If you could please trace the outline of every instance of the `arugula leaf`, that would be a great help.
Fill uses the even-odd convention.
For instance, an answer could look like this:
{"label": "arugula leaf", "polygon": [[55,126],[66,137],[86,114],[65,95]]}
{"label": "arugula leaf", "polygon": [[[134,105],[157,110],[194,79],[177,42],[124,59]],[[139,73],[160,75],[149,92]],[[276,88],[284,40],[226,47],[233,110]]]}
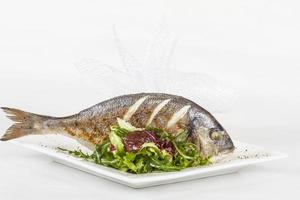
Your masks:
{"label": "arugula leaf", "polygon": [[183,130],[183,131],[177,134],[175,138],[176,142],[179,142],[186,141],[188,137],[188,132],[185,130]]}

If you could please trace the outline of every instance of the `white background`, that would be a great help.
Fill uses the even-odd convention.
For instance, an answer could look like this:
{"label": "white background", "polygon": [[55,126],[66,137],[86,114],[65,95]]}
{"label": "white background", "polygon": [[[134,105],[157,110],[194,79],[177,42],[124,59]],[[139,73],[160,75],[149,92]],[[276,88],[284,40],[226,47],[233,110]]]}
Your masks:
{"label": "white background", "polygon": [[[147,46],[147,42],[160,23],[166,23],[169,30],[176,34],[178,42],[170,66],[186,71],[206,73],[234,88],[236,97],[232,106],[222,113],[214,113],[234,139],[288,153],[290,158],[283,160],[247,168],[238,173],[193,181],[137,190],[132,189],[55,163],[43,155],[4,142],[0,142],[0,199],[133,199],[273,199],[299,199],[300,173],[300,152],[299,148],[300,130],[299,122],[300,116],[300,22],[299,2],[290,0],[280,1],[275,0],[229,1],[154,0],[148,1],[137,0],[99,1],[94,0],[50,1],[11,1],[0,1],[0,105],[15,107],[42,114],[61,116],[75,113],[104,99],[97,85],[87,84],[74,67],[74,63],[85,58],[96,58],[105,63],[117,66],[122,65],[114,43],[112,27],[116,25],[123,41],[137,57],[142,56]],[[4,133],[10,122],[2,113],[0,119],[0,132]]]}

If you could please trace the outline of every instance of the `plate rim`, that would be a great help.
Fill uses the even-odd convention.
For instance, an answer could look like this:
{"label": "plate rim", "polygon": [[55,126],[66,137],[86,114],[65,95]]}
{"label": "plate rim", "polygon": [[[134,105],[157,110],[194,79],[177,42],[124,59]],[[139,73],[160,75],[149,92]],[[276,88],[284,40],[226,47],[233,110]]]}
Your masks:
{"label": "plate rim", "polygon": [[[175,180],[196,176],[203,175],[215,172],[221,172],[222,170],[226,170],[230,173],[229,171],[233,172],[238,170],[243,167],[265,162],[282,159],[289,156],[285,153],[274,151],[268,151],[271,155],[266,157],[258,158],[241,159],[238,161],[228,162],[224,163],[220,163],[213,165],[201,167],[189,168],[180,171],[172,172],[162,172],[142,174],[133,174],[104,166],[98,165],[94,163],[86,161],[82,159],[71,156],[54,150],[41,147],[27,143],[23,143],[16,140],[13,140],[8,142],[22,147],[33,150],[51,157],[54,161],[85,172],[89,173],[111,180],[115,182],[121,183],[134,188],[139,188],[175,182],[179,182]],[[233,141],[241,145],[245,145],[254,147],[264,149],[259,146],[237,141]],[[164,183],[154,184],[158,182],[166,182]]]}

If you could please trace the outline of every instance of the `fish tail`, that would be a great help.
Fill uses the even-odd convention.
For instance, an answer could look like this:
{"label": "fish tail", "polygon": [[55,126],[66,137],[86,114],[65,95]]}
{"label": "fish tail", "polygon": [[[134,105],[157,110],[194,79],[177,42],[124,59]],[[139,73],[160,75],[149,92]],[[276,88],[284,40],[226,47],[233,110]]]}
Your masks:
{"label": "fish tail", "polygon": [[27,112],[13,108],[1,107],[2,110],[6,113],[8,118],[15,122],[15,124],[14,124],[8,128],[6,132],[0,139],[0,140],[5,141],[13,139],[32,134],[36,134],[41,133],[42,128],[43,130],[43,125],[42,125],[45,120],[49,118],[48,116],[39,115]]}

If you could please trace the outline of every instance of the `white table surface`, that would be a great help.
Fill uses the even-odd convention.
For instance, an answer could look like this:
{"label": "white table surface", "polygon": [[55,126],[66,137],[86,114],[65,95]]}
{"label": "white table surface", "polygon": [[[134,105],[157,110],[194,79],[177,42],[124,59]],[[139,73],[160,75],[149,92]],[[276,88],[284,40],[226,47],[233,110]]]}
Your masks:
{"label": "white table surface", "polygon": [[[43,199],[138,199],[181,199],[299,199],[300,193],[300,86],[300,48],[299,3],[295,1],[210,1],[206,2],[196,1],[142,1],[138,0],[122,1],[52,1],[46,2],[29,0],[0,2],[0,105],[20,108],[37,113],[58,116],[73,114],[106,98],[98,86],[84,82],[72,64],[83,58],[98,58],[105,63],[117,66],[121,63],[115,48],[112,35],[112,25],[116,24],[123,40],[135,55],[141,56],[148,38],[161,20],[177,35],[178,41],[175,54],[171,63],[172,67],[186,70],[205,72],[233,87],[236,95],[233,105],[221,113],[214,113],[219,120],[234,139],[286,153],[290,156],[283,160],[248,167],[237,173],[186,182],[141,189],[133,189],[53,162],[43,155],[5,142],[0,142],[0,199],[7,200],[20,199],[24,200]],[[11,122],[0,113],[0,133],[4,133]]]}

